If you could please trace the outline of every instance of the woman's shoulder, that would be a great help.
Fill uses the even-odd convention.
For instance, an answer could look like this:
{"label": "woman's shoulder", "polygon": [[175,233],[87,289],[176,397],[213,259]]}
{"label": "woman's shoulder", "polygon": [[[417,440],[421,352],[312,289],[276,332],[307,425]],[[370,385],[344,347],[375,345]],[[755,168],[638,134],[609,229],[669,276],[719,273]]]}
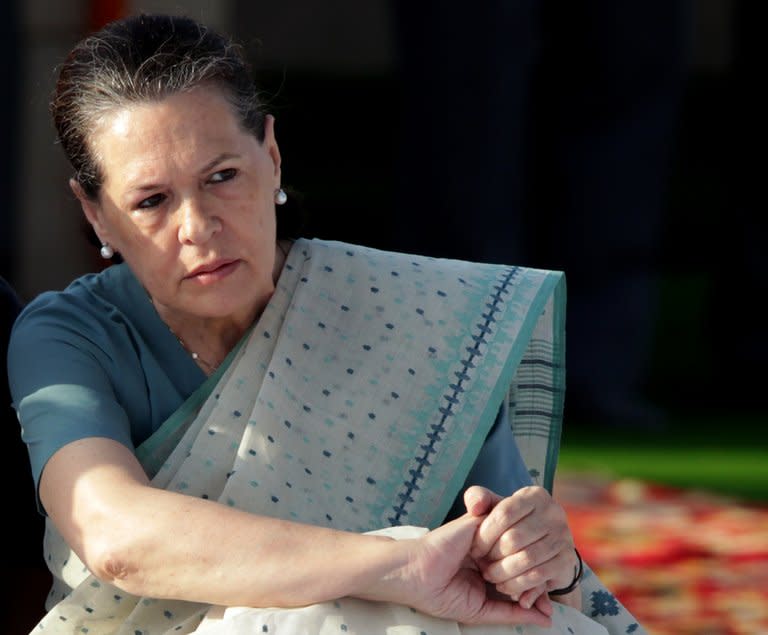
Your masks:
{"label": "woman's shoulder", "polygon": [[75,279],[64,289],[43,291],[26,304],[16,319],[12,333],[12,341],[27,337],[38,338],[47,334],[67,332],[93,336],[115,323],[130,320],[141,312],[140,300],[142,289],[126,265],[118,264],[99,272],[85,274]]}
{"label": "woman's shoulder", "polygon": [[75,311],[78,315],[84,310],[89,313],[101,313],[104,308],[130,306],[134,296],[138,282],[125,264],[116,264],[99,272],[87,273],[76,278],[63,289],[43,291],[27,302],[19,317],[20,320],[30,315],[43,313],[64,315]]}

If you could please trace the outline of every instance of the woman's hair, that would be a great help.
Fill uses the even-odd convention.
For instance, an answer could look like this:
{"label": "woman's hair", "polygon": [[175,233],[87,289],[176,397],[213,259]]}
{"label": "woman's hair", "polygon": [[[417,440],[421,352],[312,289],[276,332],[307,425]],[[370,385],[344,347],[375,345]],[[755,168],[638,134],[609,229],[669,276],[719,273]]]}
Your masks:
{"label": "woman's hair", "polygon": [[240,46],[192,19],[181,16],[142,14],[115,21],[79,42],[69,54],[60,69],[50,108],[60,143],[75,172],[74,177],[89,198],[97,198],[104,178],[98,160],[88,142],[88,135],[104,115],[113,110],[135,103],[150,102],[206,84],[212,84],[220,88],[232,105],[244,128],[263,142],[265,114],[247,62]]}

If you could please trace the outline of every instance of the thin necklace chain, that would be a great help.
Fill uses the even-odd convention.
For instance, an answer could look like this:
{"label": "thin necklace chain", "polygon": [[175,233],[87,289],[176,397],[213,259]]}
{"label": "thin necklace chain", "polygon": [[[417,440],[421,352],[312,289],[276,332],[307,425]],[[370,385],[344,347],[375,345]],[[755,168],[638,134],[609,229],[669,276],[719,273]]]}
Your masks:
{"label": "thin necklace chain", "polygon": [[[188,353],[195,362],[198,362],[208,368],[211,374],[215,373],[221,364],[214,364],[201,357],[197,352],[191,350],[184,341],[184,340],[175,333],[171,327],[165,324],[169,331],[176,339],[184,350]],[[150,303],[155,306],[152,297],[147,294]]]}
{"label": "thin necklace chain", "polygon": [[185,342],[169,327],[170,332],[171,332],[185,351],[190,355],[195,362],[199,362],[205,366],[209,369],[211,373],[215,373],[218,369],[220,364],[214,364],[202,358],[198,353],[193,351],[189,349]]}

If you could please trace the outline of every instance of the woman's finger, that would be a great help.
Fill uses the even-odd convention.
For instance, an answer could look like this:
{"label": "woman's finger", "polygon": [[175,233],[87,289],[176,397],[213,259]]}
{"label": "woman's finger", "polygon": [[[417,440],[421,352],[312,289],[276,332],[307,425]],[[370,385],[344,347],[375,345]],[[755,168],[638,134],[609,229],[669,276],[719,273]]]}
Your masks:
{"label": "woman's finger", "polygon": [[522,551],[534,544],[549,536],[557,536],[558,532],[553,532],[545,523],[535,522],[534,514],[530,514],[505,531],[495,542],[490,550],[485,556],[484,560],[491,562],[497,561]]}
{"label": "woman's finger", "polygon": [[536,584],[558,578],[561,571],[568,568],[559,557],[569,547],[564,541],[553,539],[548,535],[544,535],[541,539],[510,555],[494,561],[487,559],[482,563],[482,571],[484,579],[493,584],[499,584],[511,579],[520,578],[528,573],[528,581],[534,575],[542,578],[532,581]]}
{"label": "woman's finger", "polygon": [[552,613],[551,606],[548,611],[540,608],[538,604],[526,609],[514,602],[504,599],[499,600],[489,599],[481,612],[472,618],[468,623],[486,624],[523,625],[528,624],[548,628],[552,625],[551,617]]}
{"label": "woman's finger", "polygon": [[487,558],[496,543],[506,531],[534,511],[536,503],[536,499],[524,491],[530,488],[525,488],[516,492],[511,496],[504,498],[497,503],[482,522],[476,534],[471,553],[472,557],[478,559]]}
{"label": "woman's finger", "polygon": [[534,607],[550,616],[553,609],[551,602],[547,593],[545,585],[539,585],[522,593],[518,601],[521,607],[526,608],[530,608]]}
{"label": "woman's finger", "polygon": [[495,493],[491,490],[481,486],[470,486],[465,492],[463,498],[467,513],[473,516],[480,516],[488,514],[503,497]]}

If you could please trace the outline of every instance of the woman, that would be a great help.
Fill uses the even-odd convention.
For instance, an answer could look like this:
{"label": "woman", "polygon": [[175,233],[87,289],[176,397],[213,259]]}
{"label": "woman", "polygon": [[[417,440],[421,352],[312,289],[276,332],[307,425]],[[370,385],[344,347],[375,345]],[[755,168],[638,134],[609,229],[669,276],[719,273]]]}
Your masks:
{"label": "woman", "polygon": [[[61,69],[51,108],[59,139],[75,171],[70,186],[102,245],[101,256],[125,261],[31,302],[15,325],[9,353],[10,383],[36,481],[41,512],[47,516],[46,554],[56,581],[40,628],[56,632],[204,632],[297,631],[294,620],[328,625],[328,611],[365,625],[433,620],[430,628],[470,624],[532,625],[558,632],[582,619],[576,611],[554,610],[551,600],[580,609],[582,565],[561,507],[529,477],[506,422],[506,396],[521,360],[532,362],[530,380],[516,383],[518,404],[542,391],[548,401],[536,415],[557,419],[561,409],[561,275],[548,272],[427,259],[329,242],[277,240],[275,206],[285,202],[274,119],[264,114],[241,54],[229,41],[185,17],[137,16],[114,23],[75,46]],[[44,355],[45,365],[27,363]]]}

